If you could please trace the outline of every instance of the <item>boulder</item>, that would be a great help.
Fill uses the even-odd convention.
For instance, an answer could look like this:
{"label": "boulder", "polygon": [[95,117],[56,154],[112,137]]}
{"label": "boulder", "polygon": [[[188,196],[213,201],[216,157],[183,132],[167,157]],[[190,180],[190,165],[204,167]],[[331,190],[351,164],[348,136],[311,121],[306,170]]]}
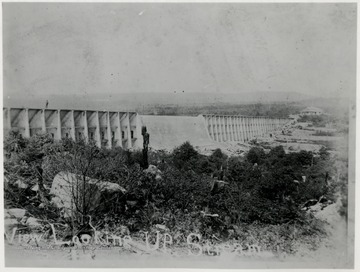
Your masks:
{"label": "boulder", "polygon": [[312,206],[310,206],[310,210],[313,212],[317,212],[322,210],[323,206],[321,203],[318,203]]}
{"label": "boulder", "polygon": [[36,185],[35,185],[30,189],[33,191],[38,191],[39,189],[39,187],[37,183]]}
{"label": "boulder", "polygon": [[18,188],[22,189],[26,189],[28,186],[26,183],[19,179],[20,180],[18,180],[14,183]]}
{"label": "boulder", "polygon": [[[83,183],[84,181],[82,176],[71,173],[65,172],[60,172],[55,176],[50,190],[50,194],[54,195],[51,201],[59,208],[64,208],[65,213],[75,209],[75,207],[82,208],[83,192]],[[93,187],[96,186],[96,182],[86,177],[85,180],[85,196],[87,204],[91,201],[90,210],[95,209],[99,205],[101,193],[99,189]],[[79,200],[76,203],[75,199]]]}
{"label": "boulder", "polygon": [[149,165],[149,167],[145,170],[144,171],[145,173],[149,173],[154,175],[163,173],[154,165]]}
{"label": "boulder", "polygon": [[102,192],[106,191],[107,192],[113,193],[118,192],[126,193],[126,189],[122,187],[118,184],[109,182],[98,182],[97,185],[100,191]]}
{"label": "boulder", "polygon": [[[31,189],[31,190],[36,192],[37,190],[38,192],[39,188],[38,184],[35,184]],[[47,188],[46,184],[42,185],[44,186],[44,189],[48,190],[48,186]]]}
{"label": "boulder", "polygon": [[27,225],[31,228],[40,228],[42,226],[41,222],[42,221],[38,219],[33,217],[29,217],[26,221],[26,225]]}
{"label": "boulder", "polygon": [[[54,179],[50,190],[50,194],[54,195],[51,201],[59,208],[63,208],[65,217],[70,215],[72,210],[76,207],[81,208],[83,204],[84,181],[83,176],[71,173],[65,172],[61,172],[56,175]],[[95,209],[99,207],[102,193],[126,193],[126,189],[118,184],[105,181],[100,181],[96,179],[92,179],[88,177],[85,177],[85,193],[86,203],[90,203],[90,212]],[[79,199],[76,203],[75,199]]]}
{"label": "boulder", "polygon": [[18,220],[12,218],[8,218],[4,220],[4,223],[6,227],[10,226],[14,226],[19,224]]}
{"label": "boulder", "polygon": [[12,217],[11,214],[6,210],[8,209],[4,209],[4,219],[7,219]]}
{"label": "boulder", "polygon": [[162,224],[156,224],[155,227],[156,229],[161,230],[167,232],[170,230],[164,225]]}
{"label": "boulder", "polygon": [[14,208],[12,209],[8,209],[7,212],[9,215],[14,217],[20,219],[24,217],[26,213],[26,211],[27,210],[18,208]]}
{"label": "boulder", "polygon": [[6,218],[4,221],[5,231],[6,233],[10,233],[14,227],[15,227],[19,224],[17,220],[12,218]]}

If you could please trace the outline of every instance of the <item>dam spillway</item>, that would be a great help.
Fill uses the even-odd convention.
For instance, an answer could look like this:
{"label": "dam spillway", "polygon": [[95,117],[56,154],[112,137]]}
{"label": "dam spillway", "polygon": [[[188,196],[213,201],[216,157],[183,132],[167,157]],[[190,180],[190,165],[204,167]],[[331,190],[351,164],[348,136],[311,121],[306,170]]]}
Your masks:
{"label": "dam spillway", "polygon": [[142,149],[143,141],[141,131],[142,126],[146,126],[150,136],[150,147],[154,149],[161,149],[170,150],[186,141],[196,146],[209,146],[218,142],[247,142],[256,137],[264,136],[284,126],[290,120],[283,118],[255,117],[236,115],[224,115],[208,114],[196,116],[173,116],[141,115],[136,112],[56,109],[10,108],[3,108],[3,127],[5,136],[12,130],[16,130],[24,137],[30,137],[39,133],[49,133],[56,141],[65,138],[70,138],[74,140],[84,139],[85,141],[94,140],[98,146],[107,148],[118,147],[126,149]]}

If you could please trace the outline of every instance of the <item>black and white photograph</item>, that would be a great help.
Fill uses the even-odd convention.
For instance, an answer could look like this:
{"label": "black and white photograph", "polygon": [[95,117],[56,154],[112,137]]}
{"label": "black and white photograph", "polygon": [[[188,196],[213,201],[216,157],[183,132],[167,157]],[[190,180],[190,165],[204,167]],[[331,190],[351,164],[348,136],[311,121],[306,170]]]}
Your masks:
{"label": "black and white photograph", "polygon": [[357,46],[357,2],[194,2],[2,2],[2,148],[2,204],[4,268],[94,268],[267,269],[355,269],[355,194]]}

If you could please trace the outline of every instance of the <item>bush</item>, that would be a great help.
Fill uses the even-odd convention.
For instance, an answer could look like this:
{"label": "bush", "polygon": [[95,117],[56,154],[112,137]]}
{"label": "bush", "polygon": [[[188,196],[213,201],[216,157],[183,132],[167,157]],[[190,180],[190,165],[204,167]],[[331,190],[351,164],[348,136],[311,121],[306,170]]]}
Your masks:
{"label": "bush", "polygon": [[173,158],[173,163],[177,169],[181,169],[188,170],[193,169],[194,165],[195,164],[199,156],[199,154],[193,147],[189,142],[185,142],[185,143],[178,147],[174,149],[172,156]]}
{"label": "bush", "polygon": [[249,162],[253,164],[258,163],[256,164],[260,164],[262,163],[265,156],[265,154],[264,150],[260,147],[254,147],[250,149],[246,157]]}
{"label": "bush", "polygon": [[[66,139],[57,143],[44,134],[26,139],[13,132],[5,141],[6,158],[4,162],[5,174],[9,181],[5,187],[5,207],[26,207],[40,216],[39,204],[50,201],[50,197],[45,189],[41,196],[28,189],[24,190],[15,187],[14,182],[20,179],[30,186],[43,183],[50,184],[57,172],[64,171],[99,180],[118,183],[128,191],[124,194],[104,195],[100,205],[93,211],[79,208],[79,217],[72,229],[79,229],[85,218],[90,214],[102,226],[114,226],[119,223],[127,225],[131,231],[151,229],[154,224],[163,224],[177,231],[200,232],[206,237],[210,237],[214,234],[220,237],[227,237],[229,229],[235,229],[242,225],[254,227],[261,224],[263,230],[265,225],[272,231],[283,231],[286,235],[292,232],[285,225],[302,224],[302,230],[310,236],[314,234],[308,227],[309,219],[301,209],[303,203],[310,199],[317,199],[323,196],[333,200],[336,189],[346,191],[347,175],[339,175],[335,182],[336,168],[334,167],[336,160],[329,155],[328,149],[322,147],[317,158],[312,152],[301,151],[297,153],[286,154],[282,147],[273,147],[267,155],[261,147],[252,147],[245,157],[228,157],[218,149],[209,156],[200,155],[188,141],[178,147],[171,153],[160,151],[149,151],[149,163],[157,165],[161,172],[160,177],[144,172],[141,168],[141,152],[125,151],[120,148],[106,149],[98,148],[94,143],[76,142]],[[58,211],[48,203],[44,214],[57,220],[64,220]],[[289,247],[288,240],[282,237],[283,247]],[[346,198],[342,212],[346,217]],[[347,165],[342,164],[342,172],[346,173]],[[217,217],[205,216],[205,214],[217,214]],[[275,237],[266,236],[271,241]],[[304,183],[302,176],[307,177]]]}

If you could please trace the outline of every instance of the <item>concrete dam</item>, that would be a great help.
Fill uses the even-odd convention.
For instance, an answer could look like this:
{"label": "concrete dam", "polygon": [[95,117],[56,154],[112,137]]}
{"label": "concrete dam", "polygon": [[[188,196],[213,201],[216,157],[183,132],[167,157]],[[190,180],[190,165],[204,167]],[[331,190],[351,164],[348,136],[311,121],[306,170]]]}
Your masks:
{"label": "concrete dam", "polygon": [[99,147],[113,148],[117,146],[126,149],[137,149],[142,148],[143,142],[141,131],[142,126],[146,126],[150,137],[150,147],[154,149],[161,149],[170,150],[188,141],[195,146],[210,146],[218,142],[247,142],[253,138],[265,135],[279,129],[287,123],[290,119],[279,118],[257,117],[234,115],[212,115],[186,116],[172,116],[140,115],[136,112],[102,111],[58,109],[3,108],[3,115],[4,137],[12,130],[18,131],[24,137],[30,137],[39,133],[49,133],[56,141],[65,138],[71,138],[75,140],[84,139],[85,141],[94,140]]}

